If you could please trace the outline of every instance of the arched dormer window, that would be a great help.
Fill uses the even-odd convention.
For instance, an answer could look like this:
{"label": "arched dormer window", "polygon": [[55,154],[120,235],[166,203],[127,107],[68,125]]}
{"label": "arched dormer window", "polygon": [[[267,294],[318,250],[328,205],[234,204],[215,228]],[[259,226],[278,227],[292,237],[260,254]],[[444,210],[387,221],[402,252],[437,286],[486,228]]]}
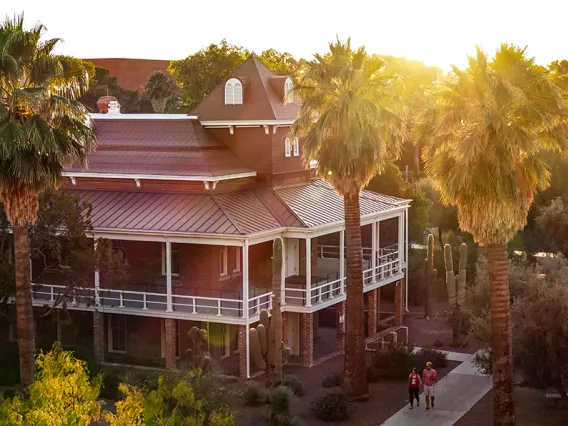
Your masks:
{"label": "arched dormer window", "polygon": [[284,91],[284,104],[293,103],[293,93],[292,91],[293,87],[293,83],[291,79],[287,78],[285,82]]}
{"label": "arched dormer window", "polygon": [[225,86],[225,105],[239,105],[243,104],[243,89],[241,81],[235,78],[230,78],[227,82]]}

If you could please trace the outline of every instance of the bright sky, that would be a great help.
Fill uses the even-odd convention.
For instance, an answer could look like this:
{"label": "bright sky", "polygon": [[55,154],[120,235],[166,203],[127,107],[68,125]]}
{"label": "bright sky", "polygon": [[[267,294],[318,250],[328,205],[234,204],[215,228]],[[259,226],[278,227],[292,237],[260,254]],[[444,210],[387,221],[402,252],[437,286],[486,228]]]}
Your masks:
{"label": "bright sky", "polygon": [[492,53],[502,41],[528,47],[528,53],[536,57],[537,63],[546,64],[556,59],[568,58],[566,19],[568,4],[565,0],[366,0],[289,0],[277,2],[269,0],[215,0],[211,1],[179,0],[139,1],[135,0],[98,0],[88,2],[72,0],[0,0],[0,17],[24,11],[28,24],[40,21],[48,28],[47,36],[64,38],[65,43],[60,47],[59,52],[83,58],[117,57],[159,59],[180,59],[211,43],[225,38],[231,43],[243,46],[258,53],[268,48],[291,52],[296,57],[310,58],[314,52],[325,52],[328,44],[337,34],[341,38],[352,37],[354,45],[364,45],[370,52],[404,56],[448,69],[449,64],[466,65],[466,53],[473,53],[476,43]]}

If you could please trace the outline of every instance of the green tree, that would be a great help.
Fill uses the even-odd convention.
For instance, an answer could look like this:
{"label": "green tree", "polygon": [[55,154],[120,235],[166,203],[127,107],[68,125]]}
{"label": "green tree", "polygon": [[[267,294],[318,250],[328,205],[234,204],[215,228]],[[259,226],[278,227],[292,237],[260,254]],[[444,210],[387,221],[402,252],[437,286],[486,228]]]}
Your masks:
{"label": "green tree", "polygon": [[164,113],[167,104],[169,100],[176,96],[177,92],[177,86],[170,76],[161,72],[155,72],[149,79],[143,94],[146,98],[150,100],[153,109],[155,113]]}
{"label": "green tree", "polygon": [[562,252],[564,256],[568,256],[568,207],[562,198],[558,197],[551,202],[548,206],[541,211],[540,215],[536,218],[536,222],[539,228],[555,250]]}
{"label": "green tree", "polygon": [[263,50],[260,56],[261,61],[269,68],[278,75],[284,75],[289,76],[294,80],[298,78],[305,69],[306,61],[303,59],[296,60],[289,52],[280,52],[274,49]]}
{"label": "green tree", "polygon": [[40,41],[45,28],[39,24],[29,30],[24,29],[23,15],[11,20],[7,19],[0,27],[0,50],[2,57],[0,61],[0,199],[13,228],[15,253],[16,299],[18,342],[20,361],[21,383],[26,386],[32,382],[34,367],[34,329],[29,268],[30,251],[28,228],[36,219],[40,194],[47,189],[57,187],[60,181],[63,165],[74,162],[85,163],[87,151],[95,147],[96,137],[89,123],[87,110],[77,99],[88,88],[88,72],[81,60],[55,55],[52,50],[59,44],[59,39]]}
{"label": "green tree", "polygon": [[404,138],[403,120],[399,109],[403,108],[394,95],[391,76],[383,72],[385,64],[380,58],[369,57],[363,48],[352,50],[350,39],[345,43],[338,41],[329,45],[330,51],[327,55],[315,55],[315,59],[307,63],[307,71],[300,80],[295,89],[302,101],[298,119],[291,128],[291,135],[302,139],[304,159],[306,164],[315,159],[318,163],[317,174],[329,182],[344,201],[347,258],[346,345],[344,386],[348,394],[357,399],[368,398],[369,394],[365,365],[364,332],[360,208],[359,202],[361,190],[377,172],[382,172],[390,156],[396,156]]}
{"label": "green tree", "polygon": [[526,57],[523,49],[503,44],[491,61],[479,47],[476,56],[469,58],[469,66],[464,71],[454,67],[451,75],[434,89],[430,106],[425,111],[418,129],[419,141],[422,145],[428,175],[434,180],[443,202],[457,207],[460,228],[472,234],[478,243],[488,247],[489,277],[491,285],[492,350],[494,393],[494,420],[496,425],[513,425],[515,421],[513,396],[511,328],[507,255],[507,244],[526,223],[527,214],[538,188],[544,188],[548,184],[549,174],[541,155],[545,149],[565,150],[566,140],[561,133],[565,119],[564,100],[559,88],[548,78],[547,72]]}
{"label": "green tree", "polygon": [[97,376],[91,379],[85,362],[74,358],[71,352],[63,351],[56,343],[51,352],[39,354],[36,362],[38,371],[34,382],[28,387],[29,397],[25,399],[16,395],[13,400],[5,399],[0,406],[0,416],[3,425],[9,426],[38,425],[54,425],[87,426],[100,419],[100,406],[97,401],[102,383],[102,376]]}

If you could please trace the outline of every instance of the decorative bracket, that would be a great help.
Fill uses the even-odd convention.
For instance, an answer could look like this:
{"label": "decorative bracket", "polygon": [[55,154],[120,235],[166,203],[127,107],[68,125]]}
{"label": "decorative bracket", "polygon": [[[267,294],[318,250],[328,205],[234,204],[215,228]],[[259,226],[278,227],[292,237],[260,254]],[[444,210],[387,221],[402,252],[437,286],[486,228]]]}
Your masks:
{"label": "decorative bracket", "polygon": [[234,135],[234,126],[229,126],[229,131],[231,135]]}
{"label": "decorative bracket", "polygon": [[277,125],[273,125],[273,135],[277,133],[276,132],[279,126]]}
{"label": "decorative bracket", "polygon": [[141,184],[140,179],[134,179],[135,183],[137,188],[140,188],[141,186]]}
{"label": "decorative bracket", "polygon": [[76,184],[76,178],[74,177],[70,177],[71,182],[74,187]]}
{"label": "decorative bracket", "polygon": [[269,125],[263,125],[265,132],[266,135],[270,134],[269,133]]}

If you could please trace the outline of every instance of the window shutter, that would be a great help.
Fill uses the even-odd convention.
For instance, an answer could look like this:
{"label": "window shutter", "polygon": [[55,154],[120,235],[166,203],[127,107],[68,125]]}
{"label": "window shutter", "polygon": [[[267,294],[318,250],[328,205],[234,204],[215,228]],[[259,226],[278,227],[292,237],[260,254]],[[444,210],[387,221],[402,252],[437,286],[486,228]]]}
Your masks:
{"label": "window shutter", "polygon": [[225,104],[228,105],[233,105],[234,103],[234,94],[233,85],[229,82],[228,81],[225,87]]}
{"label": "window shutter", "polygon": [[299,142],[298,138],[294,138],[294,142],[293,155],[295,156],[299,156]]}
{"label": "window shutter", "polygon": [[243,96],[242,85],[240,82],[236,82],[234,85],[234,104],[243,104]]}
{"label": "window shutter", "polygon": [[285,140],[285,155],[286,157],[290,157],[291,155],[291,151],[290,140],[291,139],[287,138]]}

